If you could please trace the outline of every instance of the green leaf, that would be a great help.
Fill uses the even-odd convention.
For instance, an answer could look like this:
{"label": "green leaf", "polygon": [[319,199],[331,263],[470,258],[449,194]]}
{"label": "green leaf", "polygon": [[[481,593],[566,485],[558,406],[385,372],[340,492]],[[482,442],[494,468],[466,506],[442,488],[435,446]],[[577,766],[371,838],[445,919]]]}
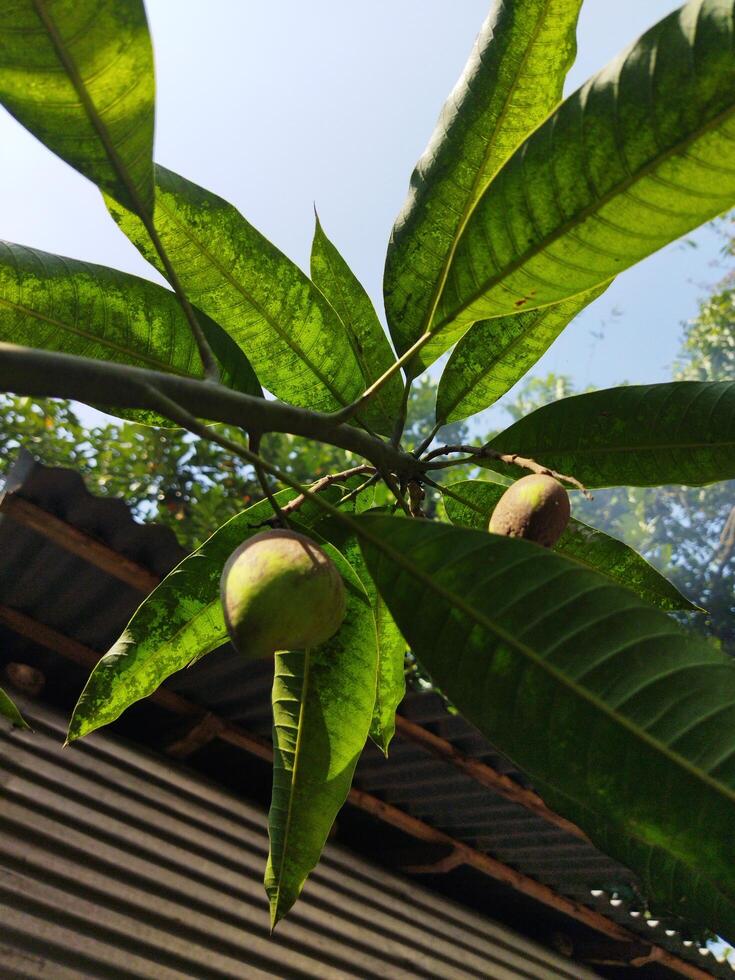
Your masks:
{"label": "green leaf", "polygon": [[[216,320],[246,353],[263,385],[280,399],[305,408],[330,412],[350,403],[365,389],[364,380],[346,329],[334,309],[306,275],[225,200],[157,164],[155,171],[156,187],[155,226],[190,301]],[[163,273],[162,267],[139,218],[107,197],[106,202],[114,219],[143,255]]]}
{"label": "green leaf", "polygon": [[[735,382],[674,382],[662,384],[618,387],[569,397],[542,407],[519,420],[491,440],[489,446],[497,451],[530,457],[547,467],[574,476],[588,487],[622,486],[651,486],[669,484],[699,486],[735,477]],[[482,460],[481,465],[507,472],[509,467],[491,460]],[[522,471],[514,467],[516,475],[523,475]]]}
{"label": "green leaf", "polygon": [[460,339],[450,357],[439,382],[436,413],[437,422],[445,423],[462,420],[490,406],[514,386],[548,349],[566,326],[607,288],[607,284],[567,301],[538,310],[477,322]]}
{"label": "green leaf", "polygon": [[375,618],[378,640],[378,679],[376,696],[369,736],[387,757],[396,726],[395,720],[397,710],[406,694],[405,661],[407,645],[385,601],[375,587],[370,577],[366,576]]}
{"label": "green leaf", "polygon": [[[457,242],[476,203],[496,173],[531,130],[539,124],[561,99],[564,79],[576,53],[575,29],[582,0],[516,0],[512,3],[495,2],[483,26],[465,70],[445,106],[427,148],[412,176],[408,198],[395,224],[387,254],[384,285],[386,310],[392,336],[399,353],[405,352],[431,324]],[[431,349],[424,348],[412,364],[412,373],[417,374],[451,345],[438,339]]]}
{"label": "green leaf", "polygon": [[[203,377],[202,364],[188,325],[174,294],[155,283],[105,267],[48,253],[7,242],[0,242],[0,340],[25,346],[89,357],[199,378]],[[261,395],[260,385],[245,355],[215,322],[201,313],[200,324],[223,367],[222,383],[248,394]],[[122,413],[139,421],[164,422],[154,413],[139,411]]]}
{"label": "green leaf", "polygon": [[[661,609],[696,611],[700,609],[683,596],[676,587],[639,554],[623,542],[572,517],[554,550],[608,577],[618,584],[629,588],[642,599]],[[499,485],[478,480],[469,480],[442,487],[447,516],[453,524],[487,531],[490,515],[506,488]]]}
{"label": "green leaf", "polygon": [[294,904],[311,870],[316,866],[331,827],[348,794],[357,761],[367,738],[375,699],[377,656],[374,619],[368,596],[348,561],[335,547],[317,535],[312,535],[335,563],[346,585],[347,611],[342,627],[330,641],[312,650],[276,654],[272,702],[274,720],[273,733],[274,755],[272,800],[269,816],[270,851],[264,881],[270,904],[272,929]]}
{"label": "green leaf", "polygon": [[6,718],[15,726],[24,729],[30,730],[30,725],[27,723],[14,703],[4,690],[0,687],[0,716]]}
{"label": "green leaf", "polygon": [[477,204],[457,247],[432,329],[444,330],[447,347],[474,321],[549,305],[596,287],[673,240],[731,207],[735,201],[735,168],[732,164],[735,99],[735,68],[733,18],[735,0],[692,0],[664,19],[568,99],[516,151]]}
{"label": "green leaf", "polygon": [[[353,532],[337,519],[327,518],[319,523],[319,534],[339,549],[348,561],[368,595],[374,618],[378,655],[378,672],[376,694],[369,736],[386,756],[395,731],[395,717],[397,709],[405,695],[405,655],[407,646],[385,602],[375,586],[366,565],[356,537]],[[362,512],[358,505],[356,513]]]}
{"label": "green leaf", "polygon": [[0,100],[14,117],[50,149],[119,202],[139,214],[152,214],[154,197],[152,158],[155,88],[152,51],[144,5],[140,0],[101,4],[95,0],[11,0],[0,6]]}
{"label": "green leaf", "polygon": [[682,631],[666,613],[641,603],[633,594],[570,559],[526,541],[424,521],[363,515],[356,518],[366,538],[361,544],[372,576],[415,655],[468,721],[539,784],[552,790],[555,808],[572,818],[615,858],[630,861],[633,870],[645,875],[648,858],[659,871],[665,854],[669,874],[657,877],[658,912],[687,916],[724,936],[735,936],[735,755],[732,735],[735,724],[735,663],[707,642]]}
{"label": "green leaf", "polygon": [[[244,540],[263,529],[262,524],[274,514],[269,502],[263,500],[234,517],[217,530],[202,546],[184,559],[154,590],[137,609],[122,635],[94,668],[76,706],[69,726],[68,741],[72,741],[116,720],[129,706],[153,693],[167,677],[223,645],[228,638],[220,601],[220,579],[224,565],[230,555]],[[304,505],[300,512],[302,522],[308,524],[323,513],[314,505]],[[276,497],[283,504],[297,495],[292,490],[283,490]]]}
{"label": "green leaf", "polygon": [[[335,246],[326,235],[317,215],[311,253],[311,276],[314,283],[321,291],[339,316],[346,328],[367,385],[371,384],[383,375],[396,361],[377,314],[367,293]],[[371,402],[370,422],[382,432],[391,433],[402,407],[403,385],[400,376],[396,374],[377,392]]]}

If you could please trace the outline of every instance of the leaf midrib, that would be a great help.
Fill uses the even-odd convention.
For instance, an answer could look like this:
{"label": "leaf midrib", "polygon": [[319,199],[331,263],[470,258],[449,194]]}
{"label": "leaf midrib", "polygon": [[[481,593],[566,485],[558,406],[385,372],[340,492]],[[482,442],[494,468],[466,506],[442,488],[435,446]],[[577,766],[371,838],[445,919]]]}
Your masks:
{"label": "leaf midrib", "polygon": [[[146,224],[148,218],[147,212],[136,186],[110,138],[106,127],[86,87],[75,61],[68,50],[53,18],[46,6],[45,0],[32,0],[36,13],[47,32],[61,64],[68,75],[76,91],[82,106],[104,149],[110,163],[129,195],[137,213]],[[153,174],[151,165],[151,188],[153,191]]]}
{"label": "leaf midrib", "polygon": [[184,377],[194,376],[168,363],[111,341],[102,335],[88,332],[73,325],[46,315],[0,296],[0,304],[39,321],[97,343],[101,346],[128,356],[132,359],[146,363],[154,367],[160,368],[169,373]]}
{"label": "leaf midrib", "polygon": [[735,446],[735,439],[720,441],[641,444],[596,448],[587,446],[570,448],[545,447],[541,446],[537,447],[530,446],[523,450],[537,453],[562,454],[572,454],[580,456],[641,452],[647,453],[662,450],[690,450],[720,448],[727,448]]}
{"label": "leaf midrib", "polygon": [[[342,307],[349,314],[349,323],[338,309],[337,311],[322,290],[325,300],[332,308],[339,319],[343,324],[354,354],[363,374],[366,385],[371,385],[379,376],[377,372],[372,372],[363,353],[363,347],[353,326],[354,318],[350,315],[351,304],[343,289],[341,279],[335,272],[328,246],[323,248],[322,253],[331,275],[333,284],[339,295]],[[389,406],[385,403],[388,396],[386,387],[382,387],[376,393],[374,402],[381,406],[381,410],[387,419],[392,421]],[[375,321],[382,334],[382,327],[376,313]],[[322,235],[326,238],[324,231],[319,224]],[[315,288],[320,289],[319,285],[314,281]]]}
{"label": "leaf midrib", "polygon": [[[492,176],[484,177],[486,165],[491,156],[494,146],[493,142],[509,113],[512,99],[518,87],[515,83],[509,91],[494,127],[492,135],[488,137],[482,163],[471,184],[470,194],[462,209],[459,222],[455,230],[451,244],[440,270],[440,276],[436,284],[427,313],[420,322],[420,328],[416,334],[421,337],[427,330],[431,333],[437,332],[429,329],[438,307],[447,281],[449,270],[463,233],[482,196],[478,189],[484,180],[487,187],[518,147],[514,148],[498,166]],[[546,0],[543,13],[540,17],[527,45],[517,73],[517,79],[522,75],[542,28],[548,18],[549,10],[553,0]],[[527,136],[520,140],[519,147],[529,137]]]}
{"label": "leaf midrib", "polygon": [[281,852],[275,887],[276,891],[275,905],[272,915],[272,927],[276,924],[279,917],[282,885],[286,860],[287,848],[292,824],[296,783],[301,757],[301,746],[304,727],[303,723],[307,700],[310,675],[310,665],[311,653],[307,648],[304,652],[304,667],[302,679],[296,742],[290,778],[288,807],[281,845]]}
{"label": "leaf midrib", "polygon": [[[708,121],[705,125],[689,134],[655,157],[644,166],[615,185],[557,228],[555,232],[539,241],[536,245],[508,264],[493,277],[488,280],[434,327],[428,331],[433,336],[459,318],[466,309],[532,260],[546,251],[554,244],[613,200],[652,174],[667,161],[680,154],[700,139],[726,122],[735,113],[735,106],[731,105]],[[606,280],[601,280],[581,291],[594,288]],[[540,309],[549,304],[540,304]]]}
{"label": "leaf midrib", "polygon": [[[425,585],[482,627],[516,650],[560,685],[591,705],[609,718],[611,722],[621,727],[690,775],[697,781],[703,783],[735,805],[735,792],[705,773],[697,769],[691,762],[651,736],[628,718],[614,710],[591,691],[573,681],[513,635],[494,623],[489,617],[468,603],[460,596],[439,583],[399,552],[376,536],[361,529],[360,533],[393,562]],[[450,529],[443,532],[444,536],[452,533]],[[481,549],[484,543],[479,543],[475,550]],[[464,553],[463,560],[467,559],[469,553]],[[468,533],[481,534],[468,529]],[[439,540],[440,535],[436,534],[434,540]]]}

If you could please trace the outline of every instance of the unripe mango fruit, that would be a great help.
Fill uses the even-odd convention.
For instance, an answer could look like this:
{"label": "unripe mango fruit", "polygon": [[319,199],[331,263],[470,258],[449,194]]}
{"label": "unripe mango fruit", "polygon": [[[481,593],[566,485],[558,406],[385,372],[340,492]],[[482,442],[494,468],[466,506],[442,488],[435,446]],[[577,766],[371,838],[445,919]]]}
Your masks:
{"label": "unripe mango fruit", "polygon": [[320,547],[306,536],[290,530],[277,529],[260,532],[242,543],[227,560],[221,579],[221,597],[225,621],[231,640],[238,651],[249,658],[266,657],[279,650],[298,650],[315,647],[329,639],[339,628],[344,618],[346,605],[344,584],[336,566]]}
{"label": "unripe mango fruit", "polygon": [[491,516],[488,529],[492,533],[532,540],[545,547],[553,547],[565,529],[570,517],[569,497],[563,486],[555,479],[548,475],[532,474],[513,483],[499,500]]}

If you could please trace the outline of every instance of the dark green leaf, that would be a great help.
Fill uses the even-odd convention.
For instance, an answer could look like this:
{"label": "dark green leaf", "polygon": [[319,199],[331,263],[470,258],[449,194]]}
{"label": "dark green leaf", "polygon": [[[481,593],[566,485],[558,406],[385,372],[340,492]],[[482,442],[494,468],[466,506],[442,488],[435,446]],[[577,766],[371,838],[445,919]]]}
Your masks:
{"label": "dark green leaf", "polygon": [[[302,271],[260,233],[229,202],[162,167],[156,165],[156,202],[154,224],[190,300],[223,326],[247,355],[264,386],[280,399],[311,409],[331,411],[350,403],[365,389],[364,380],[346,329],[328,301]],[[161,265],[140,220],[107,197],[107,204],[117,223],[145,257],[161,271]]]}
{"label": "dark green leaf", "polygon": [[[443,110],[429,144],[413,173],[408,198],[396,222],[388,251],[385,274],[385,304],[392,336],[399,352],[404,353],[431,325],[454,249],[471,212],[490,181],[523,139],[541,122],[561,98],[564,79],[576,53],[575,28],[582,0],[518,0],[494,3],[463,74]],[[417,374],[451,345],[438,338],[417,356],[412,372]]]}
{"label": "dark green leaf", "polygon": [[[187,322],[173,293],[155,283],[112,269],[0,241],[0,341],[110,361],[200,378],[204,376],[201,361]],[[245,355],[214,321],[202,314],[199,321],[223,367],[222,383],[251,395],[261,395],[261,388]],[[157,416],[141,411],[124,414],[140,421],[163,421]]]}
{"label": "dark green leaf", "polygon": [[606,289],[605,285],[570,300],[541,309],[479,322],[473,325],[458,342],[442,374],[437,395],[436,419],[443,423],[462,420],[490,406],[514,386],[545,352],[573,318]]}
{"label": "dark green leaf", "polygon": [[554,806],[572,818],[615,858],[629,861],[633,870],[646,874],[648,860],[671,873],[656,877],[657,912],[686,916],[725,936],[735,936],[735,796],[735,663],[708,643],[682,631],[666,613],[641,603],[630,591],[556,553],[525,541],[424,521],[361,514],[362,548],[373,578],[416,656],[463,715],[537,783],[553,791]]}
{"label": "dark green leaf", "polygon": [[733,20],[734,0],[692,0],[662,21],[565,101],[516,151],[477,204],[457,247],[432,329],[444,331],[447,347],[474,321],[544,306],[572,297],[605,282],[653,252],[735,204],[735,167],[732,162],[735,133],[735,62]]}
{"label": "dark green leaf", "polygon": [[154,200],[152,160],[155,88],[152,51],[144,5],[140,0],[101,4],[96,0],[8,0],[0,6],[0,100],[18,120],[55,153],[121,203],[140,214],[151,214]]}
{"label": "dark green leaf", "polygon": [[346,585],[347,611],[342,627],[330,641],[312,650],[276,654],[273,692],[274,740],[273,794],[269,818],[270,851],[264,881],[270,904],[272,928],[285,915],[297,899],[308,875],[317,863],[331,827],[348,794],[357,761],[367,738],[375,699],[377,656],[374,619],[368,596],[348,561],[334,546],[312,534],[336,565]]}
{"label": "dark green leaf", "polygon": [[405,661],[407,645],[396,624],[385,601],[374,586],[370,577],[366,576],[368,582],[376,625],[378,640],[378,677],[376,697],[370,731],[370,736],[387,757],[395,731],[396,712],[406,694]]}
{"label": "dark green leaf", "polygon": [[[498,451],[523,455],[559,472],[572,475],[589,487],[678,484],[698,486],[735,477],[735,382],[675,382],[667,384],[627,386],[578,395],[549,404],[524,417],[492,439],[489,445]],[[508,466],[485,459],[482,464],[494,469]]]}
{"label": "dark green leaf", "polygon": [[[130,705],[154,692],[167,677],[228,642],[219,592],[221,574],[229,555],[247,538],[263,529],[261,524],[273,514],[269,501],[260,501],[223,525],[198,549],[182,561],[139,606],[122,635],[94,669],[80,697],[69,726],[68,740],[72,741],[116,720]],[[323,514],[313,504],[300,511],[302,522],[307,523]],[[297,494],[285,489],[278,494],[278,502],[285,503]]]}
{"label": "dark green leaf", "polygon": [[[338,548],[348,561],[361,582],[371,603],[377,639],[378,659],[378,673],[376,694],[370,731],[370,737],[387,757],[390,743],[395,733],[395,717],[397,709],[404,697],[406,688],[404,667],[406,644],[385,602],[377,590],[368,570],[356,537],[344,524],[332,518],[327,518],[319,523],[319,534]],[[362,512],[358,505],[356,513]]]}
{"label": "dark green leaf", "polygon": [[[322,292],[341,319],[348,332],[367,385],[371,384],[383,375],[396,360],[371,300],[365,290],[335,246],[326,235],[317,216],[311,254],[311,276],[314,283]],[[371,419],[380,432],[391,433],[401,409],[403,386],[400,376],[396,374],[376,393],[371,403]]]}
{"label": "dark green leaf", "polygon": [[0,716],[6,718],[15,726],[24,729],[30,729],[30,727],[23,717],[14,703],[4,690],[0,687]]}
{"label": "dark green leaf", "polygon": [[[629,588],[644,600],[664,610],[698,610],[679,590],[638,553],[623,542],[573,518],[553,549],[608,577],[618,584]],[[493,483],[476,480],[470,480],[442,487],[447,517],[455,524],[486,531],[493,510],[506,488]]]}

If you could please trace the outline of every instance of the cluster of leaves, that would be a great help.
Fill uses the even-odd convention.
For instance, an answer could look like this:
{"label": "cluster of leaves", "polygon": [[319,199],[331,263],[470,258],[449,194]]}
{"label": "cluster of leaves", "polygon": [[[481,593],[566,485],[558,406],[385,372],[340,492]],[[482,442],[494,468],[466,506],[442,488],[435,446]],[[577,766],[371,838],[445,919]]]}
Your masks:
{"label": "cluster of leaves", "polygon": [[[553,551],[485,531],[490,511],[521,457],[592,486],[703,485],[735,477],[735,383],[704,380],[633,386],[566,397],[522,417],[465,457],[449,446],[426,452],[432,433],[406,450],[405,408],[412,380],[452,347],[438,386],[434,428],[463,421],[509,392],[573,317],[629,266],[734,204],[735,0],[692,0],[649,30],[614,62],[561,102],[581,0],[518,0],[494,3],[467,67],[413,176],[409,198],[393,230],[385,269],[385,309],[397,359],[365,292],[317,222],[308,277],[221,197],[152,162],[155,79],[144,5],[14,0],[0,9],[0,100],[21,123],[101,189],[109,212],[125,234],[171,285],[171,290],[120,272],[9,243],[0,248],[0,339],[0,388],[23,395],[74,397],[144,424],[178,424],[255,466],[261,484],[274,475],[286,489],[230,518],[160,584],[91,676],[70,722],[70,740],[108,723],[171,674],[214,649],[226,637],[217,584],[227,555],[285,504],[298,507],[297,525],[325,546],[345,579],[349,600],[343,628],[322,649],[277,653],[274,709],[274,789],[266,882],[273,924],[289,910],[320,853],[368,734],[387,749],[402,688],[405,643],[464,715],[527,772],[550,804],[582,827],[603,849],[635,870],[654,909],[735,935],[735,751],[735,666],[711,645],[681,630],[668,612],[692,605],[630,547],[576,520]],[[312,491],[266,456],[267,433],[296,434],[358,455],[412,520],[375,506],[372,490],[334,479]],[[420,494],[436,473],[465,463],[485,468],[488,479],[440,486],[449,521],[424,520]],[[206,423],[229,423],[250,436],[246,443]],[[280,400],[264,401],[260,384]]]}

